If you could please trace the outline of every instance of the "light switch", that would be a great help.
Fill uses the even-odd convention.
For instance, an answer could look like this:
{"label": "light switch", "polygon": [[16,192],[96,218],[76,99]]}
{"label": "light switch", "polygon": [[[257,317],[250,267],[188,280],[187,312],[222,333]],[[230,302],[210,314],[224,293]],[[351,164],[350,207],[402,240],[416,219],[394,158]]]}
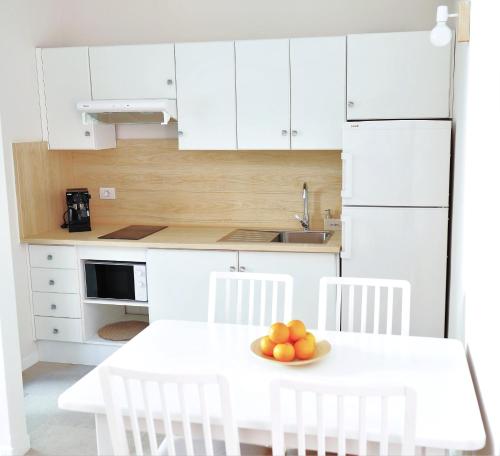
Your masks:
{"label": "light switch", "polygon": [[115,188],[109,188],[101,187],[99,190],[100,199],[116,199],[116,192]]}

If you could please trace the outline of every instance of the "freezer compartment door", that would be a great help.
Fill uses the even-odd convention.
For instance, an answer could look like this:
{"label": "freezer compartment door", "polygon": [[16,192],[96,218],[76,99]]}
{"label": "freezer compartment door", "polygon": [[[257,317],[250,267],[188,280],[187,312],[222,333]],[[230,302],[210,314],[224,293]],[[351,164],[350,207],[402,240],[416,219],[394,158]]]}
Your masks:
{"label": "freezer compartment door", "polygon": [[344,125],[343,134],[343,178],[342,205],[381,206],[419,206],[448,207],[449,188],[451,121],[379,121],[377,122],[349,122]]}
{"label": "freezer compartment door", "polygon": [[[342,214],[344,225],[342,235],[341,276],[346,277],[359,277],[405,279],[411,283],[411,310],[410,335],[444,337],[446,294],[447,245],[448,208],[387,208],[365,207],[343,207]],[[400,315],[399,306],[395,305],[393,326],[394,331],[399,334],[400,325],[397,321]],[[344,312],[342,323],[347,323]]]}

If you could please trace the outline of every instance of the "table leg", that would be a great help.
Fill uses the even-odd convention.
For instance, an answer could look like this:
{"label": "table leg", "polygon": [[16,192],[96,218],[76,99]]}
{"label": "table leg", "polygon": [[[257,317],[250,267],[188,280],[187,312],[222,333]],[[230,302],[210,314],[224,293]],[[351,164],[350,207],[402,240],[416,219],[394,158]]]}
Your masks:
{"label": "table leg", "polygon": [[96,414],[95,417],[96,434],[97,446],[97,452],[99,456],[108,456],[113,454],[113,451],[110,434],[108,425],[106,415],[102,414]]}

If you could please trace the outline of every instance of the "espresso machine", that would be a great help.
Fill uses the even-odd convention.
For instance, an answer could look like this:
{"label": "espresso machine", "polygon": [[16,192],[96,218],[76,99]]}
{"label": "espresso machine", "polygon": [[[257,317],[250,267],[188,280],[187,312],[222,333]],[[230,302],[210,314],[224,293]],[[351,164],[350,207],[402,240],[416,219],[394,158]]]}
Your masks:
{"label": "espresso machine", "polygon": [[65,214],[65,224],[61,226],[69,229],[69,232],[74,232],[91,231],[90,214],[90,200],[91,196],[89,193],[87,188],[74,188],[66,190],[66,198],[67,210]]}

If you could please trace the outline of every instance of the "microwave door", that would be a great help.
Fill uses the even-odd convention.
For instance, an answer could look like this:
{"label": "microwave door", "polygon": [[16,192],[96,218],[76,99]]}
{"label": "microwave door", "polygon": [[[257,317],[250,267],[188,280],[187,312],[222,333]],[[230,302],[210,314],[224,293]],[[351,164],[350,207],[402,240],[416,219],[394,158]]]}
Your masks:
{"label": "microwave door", "polygon": [[135,300],[134,275],[134,268],[130,265],[103,263],[93,263],[89,262],[85,264],[86,294],[87,298],[102,299],[131,300]]}

